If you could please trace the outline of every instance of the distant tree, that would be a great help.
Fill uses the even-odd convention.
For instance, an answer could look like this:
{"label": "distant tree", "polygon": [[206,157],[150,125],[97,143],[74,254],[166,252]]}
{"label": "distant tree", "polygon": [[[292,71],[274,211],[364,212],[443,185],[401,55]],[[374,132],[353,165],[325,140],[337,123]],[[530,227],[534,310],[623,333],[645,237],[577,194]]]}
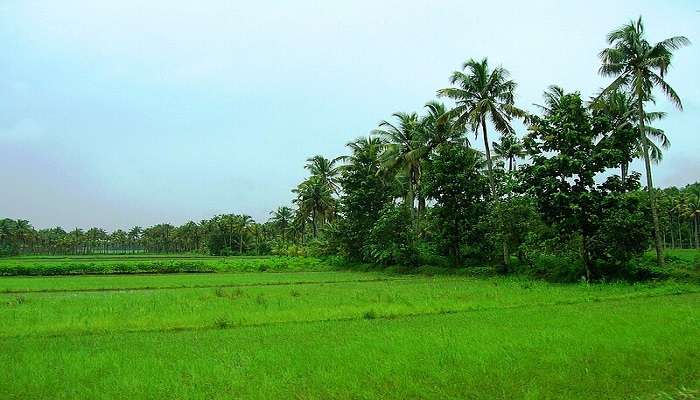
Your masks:
{"label": "distant tree", "polygon": [[138,226],[134,226],[134,227],[130,229],[127,235],[128,240],[130,248],[131,248],[132,252],[134,252],[134,250],[141,237],[143,230],[142,228]]}
{"label": "distant tree", "polygon": [[293,222],[294,214],[292,209],[288,207],[284,206],[283,207],[279,207],[274,211],[271,212],[272,216],[271,221],[273,225],[278,231],[281,236],[282,241],[285,242],[287,241],[287,234]]}
{"label": "distant tree", "polygon": [[521,142],[515,134],[503,134],[499,141],[493,143],[494,152],[499,159],[507,160],[508,164],[508,171],[510,172],[514,170],[518,159],[522,159],[525,155],[525,151]]}
{"label": "distant tree", "polygon": [[319,225],[324,224],[329,214],[334,210],[335,200],[333,199],[331,190],[326,184],[320,176],[312,176],[300,184],[292,191],[298,196],[294,201],[297,205],[301,214],[311,218],[313,237],[317,237]]}

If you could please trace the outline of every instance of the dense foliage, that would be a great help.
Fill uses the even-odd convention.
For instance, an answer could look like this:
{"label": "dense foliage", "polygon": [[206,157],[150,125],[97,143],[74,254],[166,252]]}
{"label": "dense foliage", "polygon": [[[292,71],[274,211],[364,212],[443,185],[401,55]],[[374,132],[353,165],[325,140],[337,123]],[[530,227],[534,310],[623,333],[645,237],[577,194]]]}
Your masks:
{"label": "dense foliage", "polygon": [[[34,230],[26,220],[0,220],[0,254],[60,254],[193,252],[217,255],[341,255],[350,261],[383,264],[458,266],[479,264],[499,265],[502,272],[518,269],[559,279],[600,279],[619,276],[635,276],[632,265],[654,242],[659,267],[663,266],[664,248],[699,248],[700,182],[681,188],[653,189],[651,163],[661,161],[663,151],[670,143],[665,132],[651,125],[666,114],[645,109],[653,100],[652,92],[656,86],[680,109],[680,98],[664,80],[674,50],[689,43],[684,37],[674,37],[655,44],[647,43],[640,18],[609,34],[610,47],[601,52],[601,74],[615,78],[611,84],[589,101],[556,85],[547,89],[538,115],[515,106],[516,84],[504,67],[491,67],[487,59],[470,60],[450,76],[451,87],[438,90],[436,94],[453,102],[452,107],[434,100],[426,104],[424,112],[396,113],[366,136],[347,144],[350,154],[333,159],[318,155],[307,159],[308,178],[293,189],[292,207],[278,207],[266,223],[257,223],[246,215],[219,215],[199,223],[190,222],[178,227],[166,224],[109,233],[99,228],[66,232],[61,228]],[[640,173],[629,170],[633,159],[645,160],[646,192],[641,190]],[[484,152],[472,148],[467,137],[483,138]],[[520,138],[512,123],[519,119],[528,129]],[[493,143],[488,134],[501,134]]]}

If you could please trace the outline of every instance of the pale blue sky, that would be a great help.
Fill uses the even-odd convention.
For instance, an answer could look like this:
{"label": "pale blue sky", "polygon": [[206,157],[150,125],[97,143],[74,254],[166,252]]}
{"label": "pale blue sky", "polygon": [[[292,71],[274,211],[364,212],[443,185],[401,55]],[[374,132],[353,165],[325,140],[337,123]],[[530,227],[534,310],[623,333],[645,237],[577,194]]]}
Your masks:
{"label": "pale blue sky", "polygon": [[449,1],[264,1],[250,2],[218,1],[0,0],[0,216],[29,219],[38,227],[61,225],[67,228],[97,226],[110,229],[163,222],[180,223],[229,212],[246,213],[264,221],[272,208],[290,203],[290,190],[305,176],[304,159],[315,154],[341,155],[346,142],[365,134],[393,112],[420,110],[439,88],[447,86],[450,73],[469,57],[484,57],[509,69],[518,84],[518,105],[533,110],[546,86],[554,83],[589,96],[610,80],[597,76],[598,53],[605,45],[606,32],[643,14],[651,41],[682,33],[695,44],[677,52],[668,80],[682,97],[686,111],[679,113],[660,97],[656,109],[670,112],[662,124],[674,144],[655,174],[658,185],[682,185],[700,178],[700,124],[700,1],[481,2]]}

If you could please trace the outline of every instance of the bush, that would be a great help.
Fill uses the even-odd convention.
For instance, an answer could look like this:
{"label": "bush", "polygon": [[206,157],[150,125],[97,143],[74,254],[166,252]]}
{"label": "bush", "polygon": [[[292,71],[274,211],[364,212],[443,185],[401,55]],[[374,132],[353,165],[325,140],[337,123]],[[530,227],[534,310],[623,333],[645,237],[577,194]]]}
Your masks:
{"label": "bush", "polygon": [[368,243],[363,249],[365,258],[373,262],[384,265],[397,264],[411,266],[419,265],[419,252],[413,222],[414,218],[409,208],[402,205],[389,204],[383,209],[379,218],[371,229]]}
{"label": "bush", "polygon": [[586,275],[585,269],[581,260],[561,255],[546,254],[542,253],[535,256],[526,271],[527,273],[546,280],[558,282],[574,282],[579,280]]}

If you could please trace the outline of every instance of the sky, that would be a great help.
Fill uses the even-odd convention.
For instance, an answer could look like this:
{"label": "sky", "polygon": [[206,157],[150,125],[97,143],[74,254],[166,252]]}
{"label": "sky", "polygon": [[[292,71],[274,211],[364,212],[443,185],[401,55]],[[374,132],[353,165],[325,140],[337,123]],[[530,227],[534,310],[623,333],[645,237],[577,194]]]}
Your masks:
{"label": "sky", "polygon": [[648,108],[668,112],[667,119],[657,124],[671,137],[672,146],[654,173],[657,186],[683,185],[700,179],[700,11],[699,1],[507,1],[474,3],[462,1],[290,1],[61,0],[0,0],[0,217],[29,219],[35,227],[101,227],[109,230],[167,222],[175,224],[204,219],[220,213],[244,213],[264,222],[273,208],[291,203],[291,189],[305,177],[304,160],[318,153],[331,158],[346,153],[345,143],[367,133],[396,111],[420,111],[439,88],[449,86],[448,76],[469,58],[488,57],[490,64],[506,67],[518,84],[516,104],[533,112],[547,86],[557,84],[588,98],[611,80],[597,75],[599,51],[606,46],[605,34],[642,14],[651,42],[675,35],[686,35],[695,45],[677,51],[667,80],[683,99],[684,111],[680,112],[661,96]]}

